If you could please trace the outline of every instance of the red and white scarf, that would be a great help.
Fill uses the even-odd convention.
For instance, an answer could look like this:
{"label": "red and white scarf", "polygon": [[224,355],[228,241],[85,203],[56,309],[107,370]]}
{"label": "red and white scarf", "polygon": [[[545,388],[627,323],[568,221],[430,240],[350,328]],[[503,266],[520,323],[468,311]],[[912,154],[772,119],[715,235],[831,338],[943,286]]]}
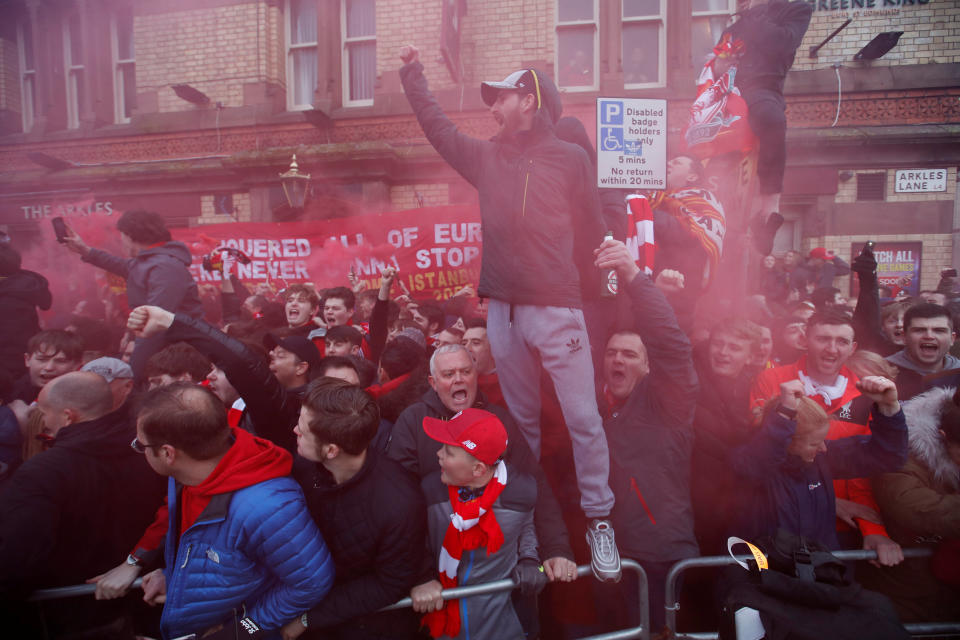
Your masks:
{"label": "red and white scarf", "polygon": [[238,428],[245,408],[245,401],[239,397],[227,411],[227,417],[229,426]]}
{"label": "red and white scarf", "polygon": [[[439,555],[439,580],[444,590],[456,587],[458,569],[463,552],[486,546],[488,555],[495,553],[504,542],[503,534],[492,508],[494,503],[507,484],[507,471],[504,462],[500,461],[496,465],[493,478],[486,486],[482,495],[467,502],[460,501],[457,487],[449,486],[448,490],[450,503],[453,509]],[[422,619],[422,624],[427,627],[431,636],[437,638],[443,635],[455,637],[459,634],[461,625],[460,613],[458,600],[452,599],[445,602],[441,610],[426,614]]]}
{"label": "red and white scarf", "polygon": [[637,265],[647,276],[652,276],[654,271],[656,248],[654,234],[654,217],[653,210],[647,197],[643,195],[631,194],[626,197],[628,217],[627,240],[626,245]]}

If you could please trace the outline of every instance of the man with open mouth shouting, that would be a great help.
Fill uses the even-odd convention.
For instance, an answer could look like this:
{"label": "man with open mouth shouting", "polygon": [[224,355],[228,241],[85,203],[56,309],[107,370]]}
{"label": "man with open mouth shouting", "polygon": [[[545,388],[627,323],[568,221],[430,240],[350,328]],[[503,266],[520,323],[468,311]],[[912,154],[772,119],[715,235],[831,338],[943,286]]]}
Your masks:
{"label": "man with open mouth shouting", "polygon": [[899,368],[900,372],[895,381],[901,398],[906,400],[928,389],[929,385],[924,380],[924,376],[954,369],[960,369],[960,360],[948,352],[956,337],[951,314],[947,308],[936,304],[924,303],[908,309],[903,316],[904,348],[886,359]]}

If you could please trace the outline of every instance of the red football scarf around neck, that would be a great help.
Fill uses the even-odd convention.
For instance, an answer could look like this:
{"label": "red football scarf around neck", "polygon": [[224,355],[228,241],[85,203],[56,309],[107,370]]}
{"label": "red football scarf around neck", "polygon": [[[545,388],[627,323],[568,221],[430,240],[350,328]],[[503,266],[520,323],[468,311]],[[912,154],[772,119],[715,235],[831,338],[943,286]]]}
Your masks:
{"label": "red football scarf around neck", "polygon": [[[500,461],[496,465],[493,478],[485,487],[482,495],[468,502],[461,502],[458,496],[458,487],[448,486],[449,498],[453,511],[439,555],[439,580],[444,590],[458,586],[457,573],[462,553],[486,546],[488,555],[495,553],[504,542],[503,534],[492,508],[507,482],[507,472],[504,462]],[[461,625],[459,600],[453,599],[445,602],[441,610],[426,614],[422,619],[422,624],[427,627],[431,636],[437,638],[443,635],[454,637],[459,634]]]}

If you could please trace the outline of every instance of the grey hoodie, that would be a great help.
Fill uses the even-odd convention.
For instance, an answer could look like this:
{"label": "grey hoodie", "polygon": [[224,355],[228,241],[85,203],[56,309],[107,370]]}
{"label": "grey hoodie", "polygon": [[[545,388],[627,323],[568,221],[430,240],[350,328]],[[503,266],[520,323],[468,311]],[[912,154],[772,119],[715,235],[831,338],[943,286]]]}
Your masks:
{"label": "grey hoodie", "polygon": [[141,305],[154,305],[176,313],[181,313],[198,319],[204,315],[196,283],[188,269],[193,259],[187,247],[182,242],[170,241],[159,246],[148,248],[132,258],[122,258],[97,249],[92,250],[82,260],[126,278],[128,304],[131,309]]}
{"label": "grey hoodie", "polygon": [[[911,360],[908,356],[905,349],[901,349],[899,352],[887,357],[887,361],[902,369],[908,369],[917,373],[925,375],[938,371],[932,368],[922,367]],[[947,370],[960,368],[960,358],[955,357],[947,353],[943,362],[943,370]]]}

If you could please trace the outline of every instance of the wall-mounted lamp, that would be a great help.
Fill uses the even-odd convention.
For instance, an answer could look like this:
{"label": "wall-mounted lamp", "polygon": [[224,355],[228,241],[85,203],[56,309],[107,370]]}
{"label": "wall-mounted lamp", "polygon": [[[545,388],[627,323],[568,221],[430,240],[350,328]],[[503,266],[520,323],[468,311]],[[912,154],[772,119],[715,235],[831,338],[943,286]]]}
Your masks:
{"label": "wall-mounted lamp", "polygon": [[285,196],[290,207],[296,210],[302,209],[305,203],[310,179],[310,175],[299,172],[295,153],[291,161],[288,171],[279,175]]}

